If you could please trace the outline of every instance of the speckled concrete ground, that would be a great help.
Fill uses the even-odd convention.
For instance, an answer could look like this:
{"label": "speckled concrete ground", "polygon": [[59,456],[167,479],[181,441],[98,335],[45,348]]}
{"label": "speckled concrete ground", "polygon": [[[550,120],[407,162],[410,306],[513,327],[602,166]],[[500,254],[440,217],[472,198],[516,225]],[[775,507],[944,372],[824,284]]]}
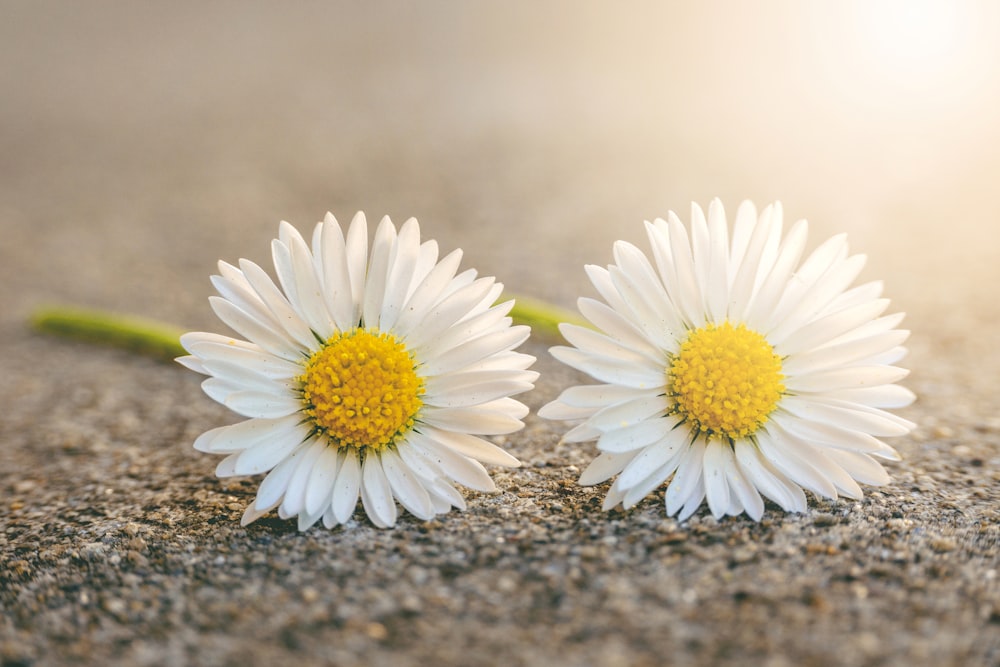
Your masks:
{"label": "speckled concrete ground", "polygon": [[[730,59],[686,68],[683,41],[723,15],[660,9],[655,22],[594,7],[572,13],[563,5],[506,9],[296,8],[173,7],[5,3],[0,37],[5,104],[0,105],[0,448],[0,664],[244,665],[277,663],[359,665],[1000,665],[1000,425],[996,230],[1000,209],[990,189],[1000,171],[995,151],[932,178],[913,168],[909,180],[829,143],[804,146],[795,137],[822,135],[824,118],[786,137],[750,123],[746,142],[728,128],[748,120],[736,109],[708,115]],[[469,509],[426,524],[404,517],[394,530],[376,530],[360,514],[344,530],[296,532],[292,523],[269,517],[244,530],[238,520],[258,480],[216,480],[213,459],[190,448],[197,434],[235,418],[201,394],[194,373],[122,352],[35,335],[23,323],[33,307],[54,301],[119,310],[201,329],[218,329],[205,301],[216,258],[264,261],[279,218],[306,228],[325,213],[415,216],[444,249],[465,248],[465,264],[497,275],[515,291],[570,305],[586,288],[582,264],[608,262],[613,238],[642,242],[641,220],[716,194],[733,210],[741,197],[783,198],[788,215],[813,220],[813,244],[843,228],[871,259],[866,278],[882,277],[912,331],[909,385],[921,398],[903,413],[920,427],[895,443],[904,461],[889,466],[893,481],[857,502],[812,500],[807,514],[787,516],[771,505],[760,524],[742,517],[715,521],[703,510],[682,525],[666,517],[655,495],[628,513],[599,511],[604,488],[579,488],[574,479],[593,455],[590,445],[559,445],[560,427],[530,416],[525,430],[501,441],[525,467],[493,471],[500,493],[469,496]],[[535,409],[580,378],[548,357],[544,339],[528,343],[543,377],[526,401]],[[927,142],[912,160],[933,163],[937,125],[927,121]],[[792,81],[776,85],[779,102],[799,93]],[[766,67],[766,55],[737,66],[742,73]],[[645,95],[652,83],[683,104]]]}

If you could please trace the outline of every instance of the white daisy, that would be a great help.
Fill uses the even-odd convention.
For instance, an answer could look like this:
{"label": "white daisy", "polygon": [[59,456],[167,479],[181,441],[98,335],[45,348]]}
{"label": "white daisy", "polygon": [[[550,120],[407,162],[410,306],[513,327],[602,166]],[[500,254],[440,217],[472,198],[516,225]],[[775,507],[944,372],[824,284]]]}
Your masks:
{"label": "white daisy", "polygon": [[674,214],[646,225],[656,268],[636,246],[620,241],[614,245],[614,264],[605,269],[591,265],[585,270],[605,302],[583,297],[578,302],[582,314],[597,330],[565,323],[560,330],[573,347],[553,347],[555,358],[603,383],[569,388],[539,412],[542,417],[581,422],[563,437],[568,442],[596,441],[600,454],[581,475],[580,484],[591,485],[616,477],[603,504],[605,510],[621,505],[629,509],[668,480],[665,498],[667,514],[688,518],[706,500],[714,517],[744,513],[758,521],[764,512],[763,495],[787,511],[806,511],[805,489],[827,498],[863,496],[859,483],[878,485],[888,482],[888,475],[876,459],[899,460],[897,452],[877,438],[904,435],[915,425],[884,410],[909,405],[915,398],[909,390],[895,384],[908,372],[893,365],[904,356],[907,331],[896,329],[903,314],[883,315],[889,302],[881,297],[882,283],[873,282],[850,288],[866,261],[863,255],[849,255],[845,235],[831,237],[799,265],[806,243],[807,223],[799,220],[783,238],[781,204],[767,207],[759,217],[750,201],[741,205],[730,237],[722,204],[712,201],[707,220],[698,205],[692,207],[691,235]]}
{"label": "white daisy", "polygon": [[535,358],[512,351],[530,335],[528,326],[511,326],[511,301],[494,305],[503,288],[491,277],[477,278],[474,269],[457,273],[462,253],[458,249],[439,260],[435,241],[420,242],[418,221],[410,218],[398,231],[387,217],[378,225],[369,257],[367,223],[359,212],[345,235],[332,214],[314,228],[311,246],[285,221],[271,247],[278,285],[256,263],[240,259],[238,267],[222,262],[212,281],[221,296],[209,298],[218,317],[247,341],[210,333],[187,333],[180,342],[191,355],[178,359],[186,366],[209,377],[202,385],[206,394],[249,420],[204,432],[193,445],[200,451],[226,455],[215,471],[219,477],[268,473],[242,519],[245,526],[276,507],[281,518],[297,517],[300,531],[321,519],[327,528],[349,521],[360,498],[370,520],[378,527],[390,527],[397,521],[396,501],[422,520],[466,505],[454,482],[479,491],[496,490],[482,463],[518,467],[516,458],[479,436],[505,434],[520,429],[528,408],[509,396],[531,389],[538,373],[528,370]]}

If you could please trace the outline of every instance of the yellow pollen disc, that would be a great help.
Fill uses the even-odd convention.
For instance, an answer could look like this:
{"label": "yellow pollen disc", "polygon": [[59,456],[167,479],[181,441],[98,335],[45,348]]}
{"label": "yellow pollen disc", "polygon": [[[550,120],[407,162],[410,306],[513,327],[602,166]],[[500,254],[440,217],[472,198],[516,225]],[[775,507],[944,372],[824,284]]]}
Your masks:
{"label": "yellow pollen disc", "polygon": [[387,333],[359,328],[336,334],[307,361],[305,373],[300,378],[305,406],[303,413],[312,420],[317,431],[326,434],[335,446],[383,450],[413,427],[416,414],[422,405],[424,382],[416,375],[413,359],[403,344]]}
{"label": "yellow pollen disc", "polygon": [[734,440],[752,435],[765,423],[775,408],[784,390],[781,360],[764,337],[742,324],[735,326],[727,321],[720,325],[710,324],[692,331],[673,357],[667,370],[669,395],[675,403],[672,412],[681,416],[701,433],[711,437],[725,437]]}

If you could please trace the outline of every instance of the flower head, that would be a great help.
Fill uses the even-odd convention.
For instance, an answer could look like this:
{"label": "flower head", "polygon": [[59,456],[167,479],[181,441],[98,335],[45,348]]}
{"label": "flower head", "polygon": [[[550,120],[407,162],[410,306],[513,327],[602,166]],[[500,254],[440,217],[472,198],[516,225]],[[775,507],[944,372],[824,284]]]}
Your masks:
{"label": "flower head", "polygon": [[244,259],[236,266],[222,262],[212,280],[220,295],[209,299],[218,317],[246,340],[210,333],[186,333],[180,341],[190,354],[178,361],[209,377],[202,385],[207,395],[248,419],[203,433],[193,445],[200,451],[227,455],[215,469],[219,477],[268,473],[242,519],[245,526],[276,507],[281,518],[297,517],[301,531],[321,520],[328,528],[349,521],[360,498],[370,520],[379,527],[393,526],[397,518],[396,502],[423,520],[466,504],[455,483],[480,491],[496,490],[482,463],[518,466],[516,458],[479,436],[510,433],[521,428],[528,409],[510,396],[530,389],[538,374],[528,369],[535,358],[513,351],[530,334],[527,326],[511,326],[511,301],[494,305],[503,287],[492,278],[477,278],[474,269],[458,273],[461,251],[456,250],[439,260],[435,241],[420,242],[418,222],[411,218],[399,230],[385,217],[376,232],[369,255],[366,218],[359,212],[345,234],[332,214],[315,227],[310,245],[285,221],[271,247],[278,284],[257,264]]}
{"label": "flower head", "polygon": [[553,347],[553,356],[602,383],[569,388],[539,412],[542,417],[579,422],[563,438],[570,442],[596,441],[600,454],[581,475],[580,484],[590,485],[614,478],[603,507],[633,506],[664,483],[667,514],[687,518],[706,500],[714,517],[744,513],[758,521],[764,512],[763,495],[788,511],[806,510],[804,489],[827,498],[863,496],[859,483],[879,485],[889,480],[878,459],[899,460],[897,452],[878,438],[906,434],[914,424],[885,410],[909,405],[915,395],[897,384],[908,372],[893,365],[904,356],[907,331],[896,329],[903,314],[883,315],[888,306],[879,281],[851,287],[866,261],[863,255],[849,255],[845,235],[830,238],[799,264],[806,245],[807,223],[800,220],[783,237],[781,204],[767,207],[759,217],[752,204],[744,201],[737,214],[731,238],[722,205],[716,199],[709,208],[707,221],[698,205],[692,207],[691,234],[674,214],[646,225],[654,262],[635,246],[619,240],[614,246],[614,263],[606,269],[589,265],[586,272],[604,301],[581,297],[578,308],[596,330],[564,323],[560,330],[573,347]]}

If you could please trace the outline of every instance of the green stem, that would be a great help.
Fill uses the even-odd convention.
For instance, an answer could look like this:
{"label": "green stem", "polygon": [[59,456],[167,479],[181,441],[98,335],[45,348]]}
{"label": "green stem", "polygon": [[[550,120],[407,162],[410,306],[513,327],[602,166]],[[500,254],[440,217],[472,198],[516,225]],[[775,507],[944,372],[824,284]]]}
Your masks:
{"label": "green stem", "polygon": [[510,313],[515,323],[529,325],[532,329],[532,334],[548,338],[561,340],[561,335],[558,327],[560,323],[570,323],[585,326],[589,326],[579,315],[572,311],[558,307],[544,301],[521,296],[515,296],[515,304]]}
{"label": "green stem", "polygon": [[94,310],[62,307],[41,308],[34,312],[30,321],[34,330],[86,342],[103,344],[121,348],[160,360],[168,361],[186,354],[179,341],[182,331],[175,327],[159,322]]}
{"label": "green stem", "polygon": [[[47,307],[36,310],[30,318],[32,328],[43,333],[56,335],[75,340],[113,346],[160,360],[168,361],[187,354],[178,341],[184,330],[160,322],[129,316],[124,316],[103,311],[68,307]],[[558,326],[561,322],[582,323],[576,314],[539,300],[516,296],[516,302],[510,313],[515,323],[532,326],[533,334],[550,339],[560,338]]]}

